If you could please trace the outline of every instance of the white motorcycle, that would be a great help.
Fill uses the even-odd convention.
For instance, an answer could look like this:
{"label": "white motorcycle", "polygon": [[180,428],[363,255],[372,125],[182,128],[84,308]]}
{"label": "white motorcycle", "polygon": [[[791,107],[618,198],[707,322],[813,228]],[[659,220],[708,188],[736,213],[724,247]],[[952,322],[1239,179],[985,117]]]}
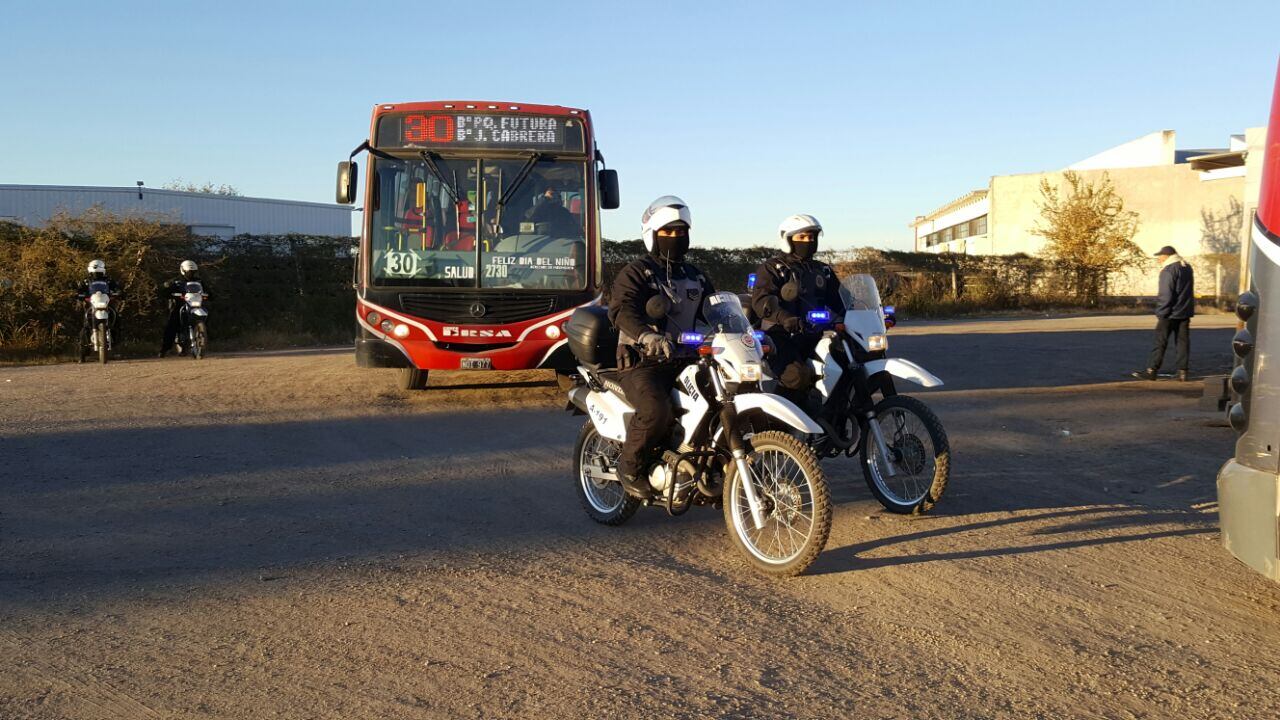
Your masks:
{"label": "white motorcycle", "polygon": [[203,358],[207,345],[207,324],[208,312],[203,303],[208,297],[199,281],[189,281],[184,284],[183,293],[173,293],[175,298],[180,299],[183,304],[179,309],[180,324],[175,342],[178,346],[179,354],[188,348],[192,358],[198,360]]}
{"label": "white motorcycle", "polygon": [[[580,364],[569,394],[570,407],[590,417],[581,430],[573,455],[577,490],[588,516],[605,525],[622,525],[642,504],[662,506],[672,515],[680,515],[695,505],[722,505],[727,529],[734,544],[758,570],[771,575],[794,575],[804,571],[825,547],[833,516],[825,477],[813,450],[790,432],[808,436],[823,430],[787,399],[758,391],[763,374],[760,348],[737,295],[721,292],[708,297],[704,306],[705,332],[685,332],[680,338],[682,368],[671,396],[677,418],[661,459],[647,471],[652,497],[641,501],[625,493],[618,475],[617,462],[633,410],[625,396],[617,371],[605,369],[614,363],[617,337],[600,307],[579,308],[566,325],[570,346]],[[790,429],[746,432],[753,425]]]}
{"label": "white motorcycle", "polygon": [[[111,307],[110,286],[108,282],[97,280],[90,283],[88,287],[88,296],[84,299],[88,306],[87,312],[92,313],[91,332],[88,339],[91,352],[97,355],[101,364],[106,364],[108,360],[108,354],[112,347],[112,337],[111,328],[113,324],[115,309]],[[84,356],[82,349],[80,357],[82,361]]]}
{"label": "white motorcycle", "polygon": [[825,328],[809,360],[816,379],[817,409],[813,409],[813,417],[827,431],[820,437],[810,438],[819,457],[859,456],[862,473],[872,493],[888,511],[903,514],[916,514],[928,511],[940,500],[950,478],[950,453],[948,439],[942,423],[925,403],[914,397],[898,394],[894,377],[929,388],[943,386],[943,381],[919,365],[904,359],[887,357],[888,344],[887,329],[895,320],[892,306],[882,308],[877,286],[871,275],[853,275],[843,280],[840,291],[846,310],[843,320],[834,322],[829,309],[808,310],[806,320],[818,329]]}

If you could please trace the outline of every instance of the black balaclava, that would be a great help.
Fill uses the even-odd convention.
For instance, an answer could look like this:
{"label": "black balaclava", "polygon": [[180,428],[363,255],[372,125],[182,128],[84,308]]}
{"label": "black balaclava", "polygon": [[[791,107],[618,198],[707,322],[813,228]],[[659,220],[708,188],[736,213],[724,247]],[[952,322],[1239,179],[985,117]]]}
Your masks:
{"label": "black balaclava", "polygon": [[791,249],[790,254],[798,260],[805,261],[812,259],[817,251],[818,242],[816,237],[814,241],[806,243],[797,243],[790,239],[787,239]]}
{"label": "black balaclava", "polygon": [[655,258],[667,262],[682,262],[690,246],[690,239],[687,231],[683,236],[669,237],[664,237],[656,233],[654,235],[654,246],[653,254]]}

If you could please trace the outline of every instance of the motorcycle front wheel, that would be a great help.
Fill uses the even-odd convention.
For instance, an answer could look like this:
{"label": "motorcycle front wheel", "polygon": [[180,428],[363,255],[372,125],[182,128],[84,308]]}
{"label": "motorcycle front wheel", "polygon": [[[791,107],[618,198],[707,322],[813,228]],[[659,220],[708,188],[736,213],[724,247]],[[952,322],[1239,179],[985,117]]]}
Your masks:
{"label": "motorcycle front wheel", "polygon": [[616,526],[626,522],[636,511],[642,502],[626,493],[619,480],[602,478],[601,474],[607,472],[618,473],[617,463],[621,450],[620,442],[600,436],[593,424],[588,420],[580,432],[574,451],[574,469],[577,493],[583,508],[592,519],[601,524]]}
{"label": "motorcycle front wheel", "polygon": [[889,457],[885,458],[879,450],[870,426],[864,427],[860,443],[860,459],[864,477],[872,493],[887,510],[899,514],[920,514],[928,511],[939,501],[949,481],[950,463],[949,441],[941,422],[925,403],[911,396],[895,395],[884,399],[876,405],[874,422],[879,425]]}
{"label": "motorcycle front wheel", "polygon": [[204,323],[197,323],[191,329],[191,352],[193,359],[199,360],[203,358],[206,344],[206,333]]}
{"label": "motorcycle front wheel", "polygon": [[106,327],[101,324],[97,324],[94,330],[94,340],[97,347],[100,364],[106,364],[108,360],[107,354]]}
{"label": "motorcycle front wheel", "polygon": [[[756,432],[751,438],[752,449],[746,463],[752,477],[742,478],[734,463],[730,466],[724,489],[724,517],[731,540],[757,570],[769,575],[780,576],[796,576],[808,568],[825,547],[830,531],[832,512],[826,478],[813,451],[794,436],[778,431]],[[763,527],[756,529],[743,482],[752,482],[765,515]]]}

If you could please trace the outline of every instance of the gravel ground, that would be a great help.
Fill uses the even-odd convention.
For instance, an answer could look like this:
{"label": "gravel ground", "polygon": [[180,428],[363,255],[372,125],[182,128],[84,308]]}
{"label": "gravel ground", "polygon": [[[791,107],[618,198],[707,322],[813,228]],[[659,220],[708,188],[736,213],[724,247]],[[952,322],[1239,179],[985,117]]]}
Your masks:
{"label": "gravel ground", "polygon": [[[758,577],[732,552],[718,512],[700,509],[678,519],[645,510],[620,529],[593,525],[579,509],[570,478],[572,444],[581,420],[561,411],[562,398],[545,373],[441,374],[420,394],[395,391],[391,372],[356,370],[347,351],[299,352],[108,364],[0,368],[0,718],[827,717],[977,718],[1084,717],[1268,718],[1280,716],[1280,588],[1252,573],[1220,548],[1213,475],[1232,451],[1233,435],[1216,415],[1197,411],[1198,384],[1118,381],[1144,362],[1151,321],[1116,321],[929,324],[894,332],[893,353],[921,362],[948,381],[948,387],[922,394],[947,425],[954,454],[952,484],[933,514],[909,519],[882,512],[851,463],[826,465],[837,504],[829,547],[805,576],[783,581]],[[1194,331],[1193,371],[1206,374],[1227,364],[1228,322],[1208,320]]]}

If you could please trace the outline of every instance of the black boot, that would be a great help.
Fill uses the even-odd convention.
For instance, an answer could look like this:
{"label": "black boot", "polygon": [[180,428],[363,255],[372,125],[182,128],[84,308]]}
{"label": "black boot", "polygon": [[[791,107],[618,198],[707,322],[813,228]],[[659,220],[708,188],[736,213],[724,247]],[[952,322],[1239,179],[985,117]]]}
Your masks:
{"label": "black boot", "polygon": [[1157,379],[1157,370],[1154,368],[1148,368],[1147,370],[1135,371],[1130,374],[1135,378],[1142,380],[1148,380],[1153,381]]}
{"label": "black boot", "polygon": [[620,476],[621,483],[626,494],[641,500],[648,499],[651,495],[651,490],[646,478],[641,478],[636,475],[623,472]]}

